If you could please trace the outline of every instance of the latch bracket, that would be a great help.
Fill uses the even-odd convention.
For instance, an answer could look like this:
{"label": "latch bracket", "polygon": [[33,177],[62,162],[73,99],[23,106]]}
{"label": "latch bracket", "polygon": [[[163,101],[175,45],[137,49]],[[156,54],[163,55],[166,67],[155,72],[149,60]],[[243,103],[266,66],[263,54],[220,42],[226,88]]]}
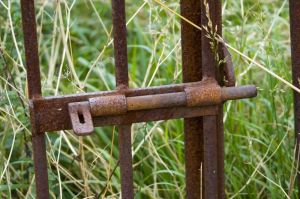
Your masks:
{"label": "latch bracket", "polygon": [[91,114],[90,110],[90,106],[89,102],[78,102],[74,103],[70,103],[68,106],[69,113],[73,130],[76,135],[83,136],[89,135],[93,132],[94,128]]}

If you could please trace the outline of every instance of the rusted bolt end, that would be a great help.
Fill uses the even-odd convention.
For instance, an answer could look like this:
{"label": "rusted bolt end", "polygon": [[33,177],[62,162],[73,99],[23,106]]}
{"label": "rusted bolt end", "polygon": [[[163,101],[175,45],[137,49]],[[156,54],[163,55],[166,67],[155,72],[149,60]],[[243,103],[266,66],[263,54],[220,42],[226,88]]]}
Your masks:
{"label": "rusted bolt end", "polygon": [[92,118],[90,111],[90,107],[88,102],[78,102],[74,103],[71,103],[68,105],[69,113],[73,130],[76,135],[83,136],[90,135],[93,131],[94,128]]}
{"label": "rusted bolt end", "polygon": [[256,97],[257,95],[257,90],[256,86],[252,85],[246,85],[248,86],[230,87],[223,87],[222,90],[222,99],[223,101],[230,100],[234,100],[248,98]]}
{"label": "rusted bolt end", "polygon": [[189,87],[185,89],[187,104],[187,106],[194,107],[192,106],[197,106],[216,105],[222,103],[221,93],[221,89],[218,85],[214,84],[210,85],[195,87]]}
{"label": "rusted bolt end", "polygon": [[106,96],[91,98],[89,99],[89,103],[91,110],[91,114],[94,116],[116,115],[125,114],[127,111],[126,99],[125,95],[113,95],[111,96]]}

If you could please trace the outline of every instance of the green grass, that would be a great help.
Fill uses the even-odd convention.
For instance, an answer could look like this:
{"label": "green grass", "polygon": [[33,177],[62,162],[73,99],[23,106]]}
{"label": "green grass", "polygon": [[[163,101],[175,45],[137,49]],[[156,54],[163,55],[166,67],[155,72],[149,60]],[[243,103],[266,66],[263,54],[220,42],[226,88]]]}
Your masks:
{"label": "green grass", "polygon": [[[232,53],[238,85],[253,84],[259,86],[259,94],[257,98],[226,103],[224,118],[225,122],[225,151],[226,193],[228,198],[296,198],[298,190],[294,189],[295,172],[294,161],[293,102],[292,89],[233,51]],[[111,9],[109,0],[69,1],[37,1],[37,17],[43,91],[45,96],[115,89],[113,50],[111,43]],[[27,106],[26,73],[19,1],[14,0],[10,1],[0,0],[0,47],[3,54],[0,61],[0,198],[35,198],[35,183],[33,170],[31,138]],[[78,138],[70,131],[47,133],[47,150],[50,190],[52,198],[85,198],[100,193],[107,186],[104,196],[108,198],[118,198],[120,194],[120,176],[118,167],[109,182],[109,177],[118,160],[117,133],[113,127],[97,128],[92,137]],[[153,1],[127,0],[129,68],[130,74],[130,87],[140,87],[178,83],[182,81],[181,72],[180,19]],[[288,2],[283,0],[257,0],[245,1],[223,0],[223,27],[225,40],[232,46],[283,78],[291,82]],[[185,196],[183,120],[171,120],[173,121],[143,123],[133,125],[132,144],[134,168],[134,183],[136,198],[181,198]],[[173,10],[179,13],[179,0],[172,3],[164,3]]]}

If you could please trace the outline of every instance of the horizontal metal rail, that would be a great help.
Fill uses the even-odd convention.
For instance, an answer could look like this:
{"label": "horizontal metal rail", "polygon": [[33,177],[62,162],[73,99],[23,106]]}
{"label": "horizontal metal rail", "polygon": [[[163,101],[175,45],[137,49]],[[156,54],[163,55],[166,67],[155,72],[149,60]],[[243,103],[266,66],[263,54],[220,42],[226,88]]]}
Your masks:
{"label": "horizontal metal rail", "polygon": [[[227,87],[220,88],[220,102],[214,101],[210,102],[209,96],[213,97],[210,92],[206,93],[207,100],[201,91],[198,93],[198,97],[194,97],[195,100],[202,100],[198,106],[185,106],[187,103],[185,90],[201,87],[203,92],[213,86],[217,88],[215,85],[205,82],[190,83],[175,85],[168,87],[161,87],[138,89],[127,89],[124,94],[129,101],[129,110],[119,115],[109,115],[93,117],[94,126],[114,125],[127,124],[141,122],[180,118],[184,117],[188,118],[191,117],[207,115],[215,115],[217,109],[212,106],[221,102],[232,99],[239,99],[247,97],[252,97],[256,96],[256,90],[255,86]],[[72,129],[72,127],[68,107],[70,103],[87,102],[91,99],[99,97],[112,96],[120,95],[119,91],[111,91],[109,92],[100,92],[92,94],[82,94],[67,96],[45,98],[43,99],[34,99],[30,101],[30,109],[37,113],[35,116],[36,127],[42,131],[51,131]],[[166,96],[170,94],[178,96],[181,100],[177,106],[172,107],[171,101],[166,103],[167,99],[163,99],[163,104],[159,105],[160,101],[152,102],[152,107],[150,111],[149,108],[140,106],[142,105],[136,102],[145,103],[141,102],[145,97],[159,100],[162,99],[162,95]],[[135,106],[131,103],[135,101]],[[143,110],[141,110],[142,108],[147,108]]]}
{"label": "horizontal metal rail", "polygon": [[94,128],[92,120],[92,117],[104,116],[103,117],[115,115],[124,115],[130,111],[151,110],[163,108],[188,107],[199,107],[204,106],[219,105],[225,101],[228,100],[247,98],[256,96],[256,86],[249,86],[221,88],[220,86],[215,83],[208,84],[204,83],[205,86],[189,87],[185,88],[184,92],[167,93],[163,94],[149,95],[131,97],[127,97],[121,94],[91,98],[88,101],[71,103],[68,103],[69,113],[74,133],[78,135],[87,135],[92,133]]}
{"label": "horizontal metal rail", "polygon": [[[207,85],[207,87],[202,86],[200,87],[195,87],[187,88],[184,92],[180,92],[160,94],[138,96],[130,97],[126,97],[122,95],[107,96],[91,98],[89,99],[89,103],[91,111],[92,116],[100,116],[117,115],[124,114],[128,111],[146,110],[162,108],[168,108],[184,106],[200,106],[217,105],[225,101],[229,100],[233,100],[254,97],[257,91],[255,86],[227,87],[221,88],[216,85]],[[72,103],[68,105],[71,106],[77,103]]]}

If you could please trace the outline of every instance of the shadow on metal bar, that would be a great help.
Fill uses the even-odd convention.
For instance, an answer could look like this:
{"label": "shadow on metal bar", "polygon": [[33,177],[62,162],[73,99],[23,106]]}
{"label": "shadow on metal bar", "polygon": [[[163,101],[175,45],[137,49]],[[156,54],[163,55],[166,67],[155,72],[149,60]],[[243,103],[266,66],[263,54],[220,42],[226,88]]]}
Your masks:
{"label": "shadow on metal bar", "polygon": [[[300,58],[299,60],[300,54],[300,22],[299,24],[300,18],[300,1],[296,0],[289,0],[290,16],[290,23],[291,45],[292,67],[293,85],[300,89],[299,81],[300,77]],[[297,161],[295,161],[298,166],[297,171],[297,178],[298,196],[300,199],[300,176],[299,171],[300,167],[299,162],[300,149],[299,151],[300,143],[300,95],[298,92],[294,91],[294,121],[295,127],[296,149],[296,155],[295,157]]]}

